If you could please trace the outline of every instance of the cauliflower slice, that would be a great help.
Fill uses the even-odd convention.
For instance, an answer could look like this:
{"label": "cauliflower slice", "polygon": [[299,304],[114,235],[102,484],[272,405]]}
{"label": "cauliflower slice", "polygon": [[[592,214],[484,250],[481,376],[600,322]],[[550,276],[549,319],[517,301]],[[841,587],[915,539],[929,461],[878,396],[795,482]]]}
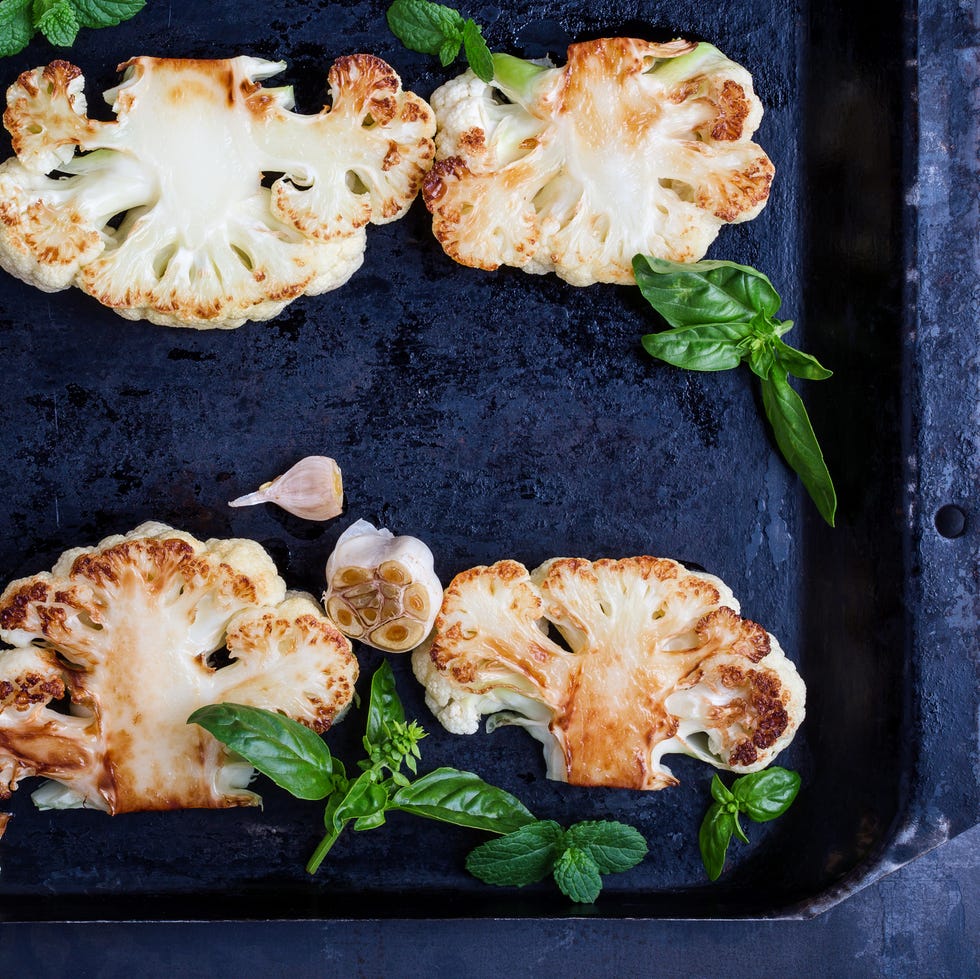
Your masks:
{"label": "cauliflower slice", "polygon": [[413,654],[413,671],[426,689],[426,702],[443,725],[453,733],[475,733],[482,715],[493,714],[487,729],[507,723],[522,725],[544,744],[548,777],[573,784],[660,790],[678,781],[661,762],[667,752],[689,753],[721,768],[745,773],[765,766],[790,742],[804,715],[805,687],[776,642],[762,627],[738,616],[738,604],[726,585],[714,576],[689,571],[674,561],[645,556],[618,560],[553,559],[532,572],[511,560],[462,572],[448,587],[431,639]]}
{"label": "cauliflower slice", "polygon": [[664,45],[628,38],[606,38],[570,46],[564,68],[537,65],[504,55],[494,55],[495,81],[486,85],[470,71],[438,89],[430,98],[438,121],[436,162],[422,187],[435,234],[449,256],[462,264],[489,270],[508,264],[536,274],[551,271],[577,287],[599,282],[634,283],[631,261],[639,253],[682,262],[701,259],[723,224],[753,219],[766,203],[775,168],[763,150],[750,140],[764,114],[748,72],[710,45],[677,40]]}
{"label": "cauliflower slice", "polygon": [[248,320],[269,320],[300,295],[316,295],[343,285],[361,265],[366,243],[365,224],[394,221],[409,208],[432,161],[435,122],[427,103],[401,88],[399,76],[380,58],[360,54],[338,59],[329,71],[332,106],[315,115],[295,114],[291,88],[263,88],[259,81],[280,72],[286,65],[245,57],[217,61],[135,58],[123,64],[123,83],[104,94],[117,117],[109,123],[87,118],[81,70],[63,60],[23,73],[8,91],[4,120],[17,156],[0,165],[0,266],[49,293],[75,285],[126,318],[194,328],[238,327]]}
{"label": "cauliflower slice", "polygon": [[[358,670],[349,642],[333,626],[310,595],[288,592],[266,552],[251,540],[200,540],[160,524],[144,524],[125,536],[108,537],[96,547],[71,550],[62,555],[52,571],[10,583],[0,598],[0,638],[14,648],[0,652],[0,798],[8,798],[21,779],[39,774],[55,781],[35,792],[35,802],[45,807],[91,806],[112,813],[192,807],[214,808],[256,804],[259,797],[245,789],[253,771],[201,728],[185,722],[202,705],[226,701],[278,710],[320,733],[341,717],[351,701]],[[51,705],[68,696],[68,713]]]}

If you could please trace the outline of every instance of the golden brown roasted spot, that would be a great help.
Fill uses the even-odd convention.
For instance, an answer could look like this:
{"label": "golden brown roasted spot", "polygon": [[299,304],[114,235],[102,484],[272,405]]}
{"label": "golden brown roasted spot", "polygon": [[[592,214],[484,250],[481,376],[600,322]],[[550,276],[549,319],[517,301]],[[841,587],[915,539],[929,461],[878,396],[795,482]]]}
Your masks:
{"label": "golden brown roasted spot", "polygon": [[[348,641],[333,627],[311,596],[287,595],[271,561],[256,543],[244,540],[202,542],[159,524],[146,524],[123,538],[109,538],[96,548],[66,553],[51,573],[11,584],[0,597],[0,636],[15,648],[0,652],[0,796],[9,795],[20,779],[39,774],[62,784],[72,795],[68,801],[115,812],[192,807],[220,808],[257,802],[225,748],[186,718],[200,706],[227,701],[280,711],[321,733],[349,706],[358,669]],[[74,713],[51,710],[50,702],[68,693]]]}

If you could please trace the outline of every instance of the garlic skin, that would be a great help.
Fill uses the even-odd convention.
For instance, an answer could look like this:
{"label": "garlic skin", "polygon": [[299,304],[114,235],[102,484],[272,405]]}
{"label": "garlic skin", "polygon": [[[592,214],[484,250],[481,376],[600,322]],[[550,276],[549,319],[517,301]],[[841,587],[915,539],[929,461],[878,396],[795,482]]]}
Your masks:
{"label": "garlic skin", "polygon": [[326,521],[342,514],[343,492],[342,473],[334,459],[321,456],[309,456],[302,459],[286,472],[270,482],[266,482],[256,491],[229,502],[230,507],[241,507],[271,502],[297,517],[312,521]]}
{"label": "garlic skin", "polygon": [[433,553],[421,540],[410,536],[394,536],[388,529],[378,529],[365,520],[358,520],[342,534],[326,565],[327,589],[323,597],[328,616],[345,636],[386,652],[406,652],[418,646],[431,631],[443,597],[443,589],[434,569]]}

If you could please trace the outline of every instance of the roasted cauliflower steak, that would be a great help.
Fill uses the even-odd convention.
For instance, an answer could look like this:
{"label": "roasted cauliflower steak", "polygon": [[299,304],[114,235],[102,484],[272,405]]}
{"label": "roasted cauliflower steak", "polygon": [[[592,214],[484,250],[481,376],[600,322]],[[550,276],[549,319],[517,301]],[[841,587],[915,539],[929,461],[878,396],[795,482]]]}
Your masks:
{"label": "roasted cauliflower steak", "polygon": [[443,726],[456,734],[476,733],[482,716],[491,713],[488,730],[506,723],[523,726],[544,744],[548,777],[573,784],[657,790],[678,783],[661,759],[668,753],[690,754],[719,768],[742,773],[763,769],[792,739],[804,716],[805,686],[776,640],[759,625],[740,617],[738,602],[720,578],[688,570],[673,560],[645,556],[616,560],[552,559],[532,572],[512,559],[462,572],[449,585],[431,638],[413,654],[413,670],[426,689],[426,702]]}
{"label": "roasted cauliflower steak", "polygon": [[136,57],[120,66],[124,80],[104,94],[116,117],[107,123],[88,117],[82,71],[64,60],[24,72],[8,91],[4,118],[16,156],[0,165],[0,265],[15,276],[49,293],[75,285],[124,317],[179,327],[234,328],[249,320],[268,320],[300,295],[316,295],[342,286],[363,262],[367,223],[384,224],[406,213],[433,158],[434,115],[425,101],[402,89],[397,73],[379,57],[357,54],[337,59],[328,74],[332,105],[313,115],[296,114],[291,87],[264,88],[260,82],[282,71],[286,65],[249,57],[210,61]]}
{"label": "roasted cauliflower steak", "polygon": [[330,622],[310,595],[288,592],[268,554],[253,540],[200,540],[164,525],[147,523],[124,536],[107,537],[97,547],[68,550],[50,571],[12,582],[0,596],[0,638],[13,648],[0,651],[0,798],[7,798],[23,778],[40,775],[52,780],[33,793],[36,804],[48,808],[90,807],[113,813],[181,808],[216,808],[257,804],[259,797],[246,788],[253,773],[249,766],[187,717],[200,706],[227,701],[279,711],[320,733],[328,729],[350,706],[358,670],[349,642]]}
{"label": "roasted cauliflower steak", "polygon": [[723,225],[755,218],[767,201],[774,168],[766,153],[751,140],[764,113],[748,72],[710,45],[677,40],[661,45],[631,38],[607,38],[571,45],[564,67],[551,67],[497,54],[493,82],[486,84],[469,71],[436,90],[430,98],[437,117],[436,161],[423,186],[424,199],[433,216],[433,232],[449,256],[464,265],[491,270],[507,264],[531,273],[553,272],[577,287],[599,282],[634,283],[631,261],[638,253],[681,262],[700,260]]}

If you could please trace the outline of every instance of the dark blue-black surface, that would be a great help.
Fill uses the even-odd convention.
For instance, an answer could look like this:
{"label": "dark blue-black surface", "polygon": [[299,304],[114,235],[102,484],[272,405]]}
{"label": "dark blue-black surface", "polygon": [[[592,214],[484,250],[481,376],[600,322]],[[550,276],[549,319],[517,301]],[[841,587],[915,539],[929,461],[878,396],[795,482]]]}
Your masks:
{"label": "dark blue-black surface", "polygon": [[[976,200],[976,36],[969,9],[922,3],[922,15],[883,0],[843,14],[833,2],[731,4],[691,3],[474,5],[493,45],[531,54],[558,34],[580,37],[623,30],[709,38],[752,71],[768,113],[758,136],[778,167],[773,197],[759,220],[724,232],[710,253],[764,268],[781,291],[798,340],[837,372],[805,392],[842,499],[838,529],[824,527],[771,446],[748,374],[689,375],[645,359],[637,339],[656,325],[634,290],[600,286],[584,290],[506,270],[489,275],[453,266],[436,247],[420,204],[405,220],[370,232],[365,266],[342,291],[293,304],[281,318],[228,333],[193,333],[125,322],[75,292],[47,297],[5,277],[0,331],[8,383],[0,414],[7,464],[0,475],[0,568],[5,579],[47,568],[62,550],[158,518],[202,536],[250,536],[268,544],[289,584],[317,591],[325,558],[343,527],[361,515],[430,541],[443,580],[473,564],[512,556],[532,566],[548,556],[655,553],[694,562],[728,580],[748,614],[779,636],[809,682],[808,721],[783,763],[803,771],[805,792],[783,821],[756,827],[719,885],[705,885],[694,841],[710,773],[685,759],[674,765],[683,785],[657,795],[576,789],[544,782],[538,748],[517,729],[461,740],[436,729],[403,660],[395,663],[407,707],[427,724],[424,763],[466,766],[521,795],[537,814],[564,820],[614,815],[641,827],[654,856],[610,884],[598,908],[578,911],[580,918],[808,914],[977,820],[976,550]],[[22,790],[2,853],[0,916],[11,919],[227,917],[566,916],[569,908],[543,887],[516,895],[479,886],[460,869],[476,835],[395,816],[385,830],[343,839],[313,882],[301,870],[319,834],[317,810],[267,788],[265,811],[145,814],[110,820],[97,812],[35,813]],[[205,56],[245,53],[288,59],[302,108],[316,109],[331,58],[365,48],[388,59],[423,96],[448,74],[400,48],[383,27],[384,4],[216,4],[155,3],[129,25],[81,38],[72,53],[94,89],[111,85],[114,64],[136,53]],[[347,513],[324,528],[264,508],[232,512],[224,504],[312,451],[336,456],[345,473]],[[931,515],[951,502],[968,514],[964,536],[942,539]],[[336,752],[354,754],[360,731],[353,719],[329,735]],[[9,76],[51,56],[39,44],[6,64]],[[378,660],[363,656],[365,677]]]}

